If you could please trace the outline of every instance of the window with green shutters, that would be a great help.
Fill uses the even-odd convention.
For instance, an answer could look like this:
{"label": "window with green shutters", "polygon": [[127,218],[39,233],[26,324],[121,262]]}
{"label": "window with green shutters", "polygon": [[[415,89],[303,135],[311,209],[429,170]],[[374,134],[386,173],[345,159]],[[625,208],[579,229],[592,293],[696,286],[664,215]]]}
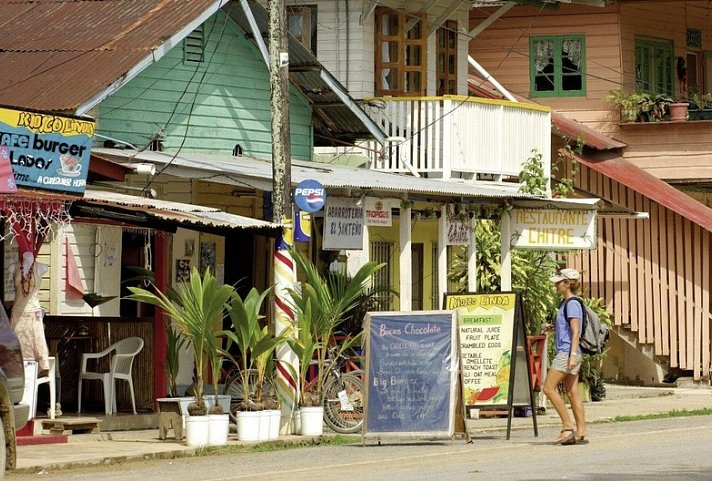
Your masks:
{"label": "window with green shutters", "polygon": [[660,94],[674,95],[674,52],[672,42],[643,39],[636,39],[635,51],[636,65],[635,63],[636,81],[636,89],[648,92],[655,95]]}
{"label": "window with green shutters", "polygon": [[585,96],[586,90],[585,65],[585,35],[561,35],[559,36],[544,36],[530,37],[530,87],[531,97],[560,97]]}

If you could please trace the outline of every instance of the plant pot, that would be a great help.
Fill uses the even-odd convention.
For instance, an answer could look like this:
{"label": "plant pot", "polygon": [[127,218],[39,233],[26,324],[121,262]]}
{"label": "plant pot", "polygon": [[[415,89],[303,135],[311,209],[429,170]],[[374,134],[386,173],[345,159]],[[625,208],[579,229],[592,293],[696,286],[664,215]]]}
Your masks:
{"label": "plant pot", "polygon": [[687,120],[689,103],[683,102],[675,102],[669,104],[670,118],[671,121],[683,121]]}
{"label": "plant pot", "polygon": [[301,407],[300,411],[301,423],[301,435],[308,436],[319,436],[323,434],[323,406],[317,407]]}
{"label": "plant pot", "polygon": [[701,110],[688,110],[688,120],[692,121],[703,120],[703,111]]}
{"label": "plant pot", "polygon": [[185,433],[187,446],[192,447],[202,447],[208,445],[209,437],[209,431],[210,425],[208,416],[187,416],[185,420]]}
{"label": "plant pot", "polygon": [[635,122],[637,118],[638,114],[638,113],[637,109],[633,108],[634,109],[622,109],[621,112],[621,121],[624,123],[628,123]]}
{"label": "plant pot", "polygon": [[229,414],[213,414],[207,416],[209,420],[209,431],[208,446],[223,446],[227,444],[229,429]]}
{"label": "plant pot", "polygon": [[237,413],[237,432],[239,441],[246,441],[250,442],[259,440],[259,432],[260,428],[261,412],[257,411],[241,411]]}
{"label": "plant pot", "polygon": [[270,425],[268,439],[271,440],[275,440],[279,438],[280,431],[281,417],[281,410],[270,410],[266,412],[269,413],[270,419]]}
{"label": "plant pot", "polygon": [[295,435],[300,435],[301,433],[301,412],[300,408],[298,408],[293,411],[292,416],[293,430]]}
{"label": "plant pot", "polygon": [[269,440],[271,420],[271,416],[270,411],[259,411],[260,416],[259,435],[258,437],[259,441],[265,441]]}

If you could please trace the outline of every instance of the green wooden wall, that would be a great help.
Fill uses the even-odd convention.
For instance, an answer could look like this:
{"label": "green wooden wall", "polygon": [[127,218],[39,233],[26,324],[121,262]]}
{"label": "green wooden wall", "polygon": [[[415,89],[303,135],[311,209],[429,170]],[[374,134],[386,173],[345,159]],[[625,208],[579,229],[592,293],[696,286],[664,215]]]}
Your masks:
{"label": "green wooden wall", "polygon": [[[270,94],[268,70],[258,51],[242,30],[223,13],[219,12],[204,24],[205,51],[203,63],[184,63],[184,49],[182,41],[162,58],[101,103],[98,110],[98,133],[132,143],[143,148],[158,131],[165,130],[164,150],[171,153],[181,149],[181,153],[199,152],[231,156],[236,143],[244,148],[244,155],[262,158],[271,158]],[[293,159],[311,160],[313,155],[312,111],[308,101],[291,85],[290,122]]]}

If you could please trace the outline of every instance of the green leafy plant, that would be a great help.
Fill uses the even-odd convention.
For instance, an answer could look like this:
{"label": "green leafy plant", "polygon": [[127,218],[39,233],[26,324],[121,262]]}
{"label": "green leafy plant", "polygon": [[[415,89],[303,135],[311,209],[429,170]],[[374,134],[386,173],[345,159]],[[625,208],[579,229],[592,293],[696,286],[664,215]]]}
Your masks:
{"label": "green leafy plant", "polygon": [[232,286],[220,284],[215,277],[208,271],[201,277],[197,269],[193,268],[190,275],[189,281],[185,283],[175,299],[171,299],[168,295],[158,290],[154,293],[143,288],[129,287],[131,294],[128,299],[153,305],[164,310],[169,317],[175,320],[183,336],[193,349],[196,375],[195,392],[196,402],[191,404],[188,409],[190,415],[203,415],[207,413],[204,398],[204,389],[203,376],[211,351],[215,344],[215,333],[220,331],[223,318],[230,299],[234,294],[234,290]]}
{"label": "green leafy plant", "polygon": [[[296,264],[304,274],[306,279],[299,291],[294,290],[290,291],[291,300],[297,314],[300,331],[298,339],[305,335],[303,326],[308,325],[314,344],[307,344],[305,349],[315,348],[312,354],[316,356],[317,378],[310,391],[301,393],[300,403],[304,406],[319,406],[328,374],[326,367],[330,342],[336,330],[357,306],[364,293],[368,291],[373,275],[385,265],[372,262],[366,263],[351,277],[338,273],[332,273],[327,276],[322,276],[315,264],[297,251],[290,251]],[[348,349],[360,339],[360,335],[350,337],[346,342],[338,346],[337,355]]]}
{"label": "green leafy plant", "polygon": [[544,172],[544,166],[542,154],[535,149],[531,151],[531,156],[522,165],[522,170],[519,176],[521,184],[520,191],[534,195],[543,196],[547,194],[547,173]]}
{"label": "green leafy plant", "polygon": [[186,344],[186,339],[182,335],[180,331],[175,329],[169,320],[165,325],[167,340],[167,351],[165,369],[169,382],[169,392],[172,397],[178,396],[177,387],[177,381],[180,365],[180,351]]}
{"label": "green leafy plant", "polygon": [[[222,353],[240,367],[240,374],[244,397],[241,405],[237,409],[245,411],[257,411],[262,409],[253,395],[258,386],[251,386],[251,373],[257,360],[267,353],[274,352],[277,341],[273,343],[267,338],[263,336],[263,330],[260,325],[262,305],[272,289],[266,290],[260,293],[257,289],[253,288],[248,293],[243,300],[236,292],[233,297],[228,311],[231,321],[232,329],[222,332],[227,340],[226,346]],[[233,344],[236,344],[241,354],[239,361],[228,351]]]}

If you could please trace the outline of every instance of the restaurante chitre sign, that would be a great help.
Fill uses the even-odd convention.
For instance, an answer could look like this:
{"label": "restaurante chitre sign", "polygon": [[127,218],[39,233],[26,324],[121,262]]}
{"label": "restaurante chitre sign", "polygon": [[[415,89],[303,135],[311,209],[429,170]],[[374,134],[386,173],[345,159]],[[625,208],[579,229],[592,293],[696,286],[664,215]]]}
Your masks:
{"label": "restaurante chitre sign", "polygon": [[515,208],[510,212],[512,237],[511,246],[515,248],[523,248],[549,250],[571,250],[596,249],[596,210],[531,209],[527,208]]}

